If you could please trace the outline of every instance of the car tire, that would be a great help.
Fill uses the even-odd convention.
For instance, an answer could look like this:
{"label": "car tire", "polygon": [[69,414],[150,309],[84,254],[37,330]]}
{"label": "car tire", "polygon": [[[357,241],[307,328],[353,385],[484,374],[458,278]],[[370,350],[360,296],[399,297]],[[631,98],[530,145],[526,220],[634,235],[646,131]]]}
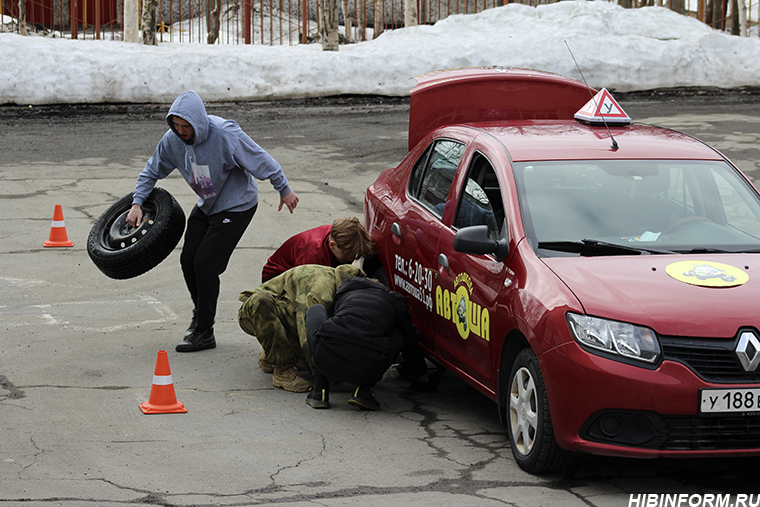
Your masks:
{"label": "car tire", "polygon": [[107,276],[114,279],[126,279],[135,277],[145,273],[155,267],[167,257],[180,241],[185,228],[185,215],[180,205],[169,192],[161,188],[154,188],[143,204],[143,221],[138,227],[133,228],[126,223],[126,217],[132,205],[133,192],[124,196],[105,211],[94,224],[89,234],[87,244],[88,254],[95,265]]}
{"label": "car tire", "polygon": [[570,453],[560,448],[555,440],[546,392],[538,361],[532,349],[527,348],[519,352],[513,363],[506,387],[507,403],[507,416],[506,420],[510,443],[515,460],[522,469],[531,474],[543,474],[559,471],[567,465]]}

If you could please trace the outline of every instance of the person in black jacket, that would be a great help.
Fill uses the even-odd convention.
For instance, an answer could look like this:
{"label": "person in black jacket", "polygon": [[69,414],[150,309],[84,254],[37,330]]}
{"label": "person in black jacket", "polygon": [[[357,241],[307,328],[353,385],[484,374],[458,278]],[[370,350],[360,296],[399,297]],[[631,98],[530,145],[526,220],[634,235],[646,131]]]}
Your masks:
{"label": "person in black jacket", "polygon": [[325,306],[315,304],[307,309],[306,318],[307,339],[315,385],[305,401],[314,408],[329,408],[329,379],[339,379],[356,386],[348,403],[366,410],[379,410],[380,406],[371,388],[397,360],[400,353],[403,358],[403,375],[423,383],[427,382],[426,363],[417,342],[417,333],[407,309],[404,297],[398,293],[391,291],[376,280],[362,277],[351,277],[342,282],[335,295],[333,313],[329,318]]}

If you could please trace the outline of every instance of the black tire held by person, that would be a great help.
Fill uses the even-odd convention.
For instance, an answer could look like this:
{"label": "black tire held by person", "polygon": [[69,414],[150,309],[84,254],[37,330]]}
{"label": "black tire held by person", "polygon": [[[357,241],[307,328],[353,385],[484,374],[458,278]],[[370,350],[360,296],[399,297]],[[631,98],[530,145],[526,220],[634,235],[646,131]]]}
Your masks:
{"label": "black tire held by person", "polygon": [[185,215],[179,204],[169,192],[156,186],[143,205],[143,221],[138,227],[133,228],[126,223],[126,216],[132,204],[133,193],[124,196],[104,212],[94,224],[89,234],[87,244],[88,254],[95,265],[107,276],[114,279],[129,279],[143,274],[156,266],[168,256],[179,242],[183,234],[185,225]]}

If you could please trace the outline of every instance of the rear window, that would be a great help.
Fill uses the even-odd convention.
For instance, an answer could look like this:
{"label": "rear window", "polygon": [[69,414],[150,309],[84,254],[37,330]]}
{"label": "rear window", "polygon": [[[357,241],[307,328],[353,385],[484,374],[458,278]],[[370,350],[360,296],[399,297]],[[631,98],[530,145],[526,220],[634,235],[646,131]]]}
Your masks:
{"label": "rear window", "polygon": [[456,171],[465,149],[465,144],[449,140],[436,140],[424,153],[415,166],[410,180],[409,193],[418,200],[440,218],[442,217],[446,202]]}

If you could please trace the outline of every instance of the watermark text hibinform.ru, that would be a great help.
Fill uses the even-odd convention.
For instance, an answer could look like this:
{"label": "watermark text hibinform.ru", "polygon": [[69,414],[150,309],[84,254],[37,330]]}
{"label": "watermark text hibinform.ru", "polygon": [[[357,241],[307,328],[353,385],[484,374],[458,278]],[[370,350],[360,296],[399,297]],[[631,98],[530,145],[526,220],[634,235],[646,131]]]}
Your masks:
{"label": "watermark text hibinform.ru", "polygon": [[703,494],[661,494],[646,493],[642,494],[630,494],[628,507],[760,507],[760,494],[739,494],[735,495],[702,493]]}

